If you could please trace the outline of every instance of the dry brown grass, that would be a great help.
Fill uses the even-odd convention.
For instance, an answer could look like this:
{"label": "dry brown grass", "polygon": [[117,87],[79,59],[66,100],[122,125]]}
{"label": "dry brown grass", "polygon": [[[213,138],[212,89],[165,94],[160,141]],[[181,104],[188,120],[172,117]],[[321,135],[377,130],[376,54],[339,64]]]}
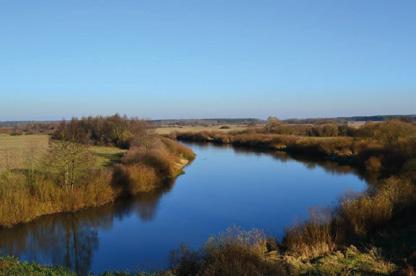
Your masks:
{"label": "dry brown grass", "polygon": [[[49,141],[50,139],[48,135],[22,135],[18,136],[6,135],[0,135],[0,169],[26,169],[31,166],[31,164],[39,160],[45,154],[49,147]],[[120,160],[126,150],[120,149],[116,147],[102,146],[92,146],[88,149],[97,157],[97,165],[102,166],[108,166]]]}
{"label": "dry brown grass", "polygon": [[[130,149],[123,160],[124,164],[110,166],[121,161],[121,156],[125,151],[109,147],[95,147],[91,149],[84,147],[86,152],[91,151],[99,160],[82,168],[82,172],[73,184],[69,186],[62,184],[62,172],[57,175],[51,170],[50,159],[54,147],[48,146],[48,136],[42,135],[40,136],[13,136],[1,137],[8,142],[2,144],[2,148],[10,152],[22,152],[22,160],[27,158],[25,150],[33,144],[38,146],[42,149],[33,148],[40,151],[35,158],[29,159],[30,163],[26,163],[22,161],[16,162],[15,166],[4,167],[0,172],[0,226],[11,226],[18,223],[29,221],[42,215],[60,212],[74,211],[89,207],[94,207],[110,202],[123,195],[149,191],[161,186],[166,179],[174,179],[182,170],[183,166],[194,158],[192,150],[177,142],[165,138],[153,137],[152,147],[145,149],[135,147]],[[57,164],[59,160],[52,162]],[[37,144],[32,142],[37,140]]]}
{"label": "dry brown grass", "polygon": [[202,131],[202,132],[177,133],[176,136],[178,139],[202,142],[212,142],[222,144],[232,144],[238,146],[272,149],[273,150],[283,150],[294,153],[311,155],[314,156],[337,156],[341,158],[353,156],[353,151],[354,139],[350,137],[311,137],[290,135],[272,134],[268,134],[252,132],[234,132],[226,133]]}
{"label": "dry brown grass", "polygon": [[375,191],[356,197],[345,198],[340,202],[340,206],[331,214],[323,212],[318,212],[312,213],[310,219],[303,223],[295,226],[287,230],[283,243],[289,254],[295,256],[304,260],[314,258],[334,251],[339,245],[356,241],[367,237],[382,227],[387,225],[392,219],[404,209],[411,206],[416,200],[416,186],[406,179],[401,179],[393,177],[383,182]]}
{"label": "dry brown grass", "polygon": [[172,261],[173,271],[177,276],[186,275],[259,275],[288,275],[287,266],[282,263],[270,260],[266,257],[267,247],[267,241],[265,236],[260,230],[243,231],[238,228],[231,228],[224,233],[215,237],[210,238],[202,250],[198,252],[194,252],[185,247],[173,252]]}
{"label": "dry brown grass", "polygon": [[155,137],[152,143],[149,143],[147,147],[140,146],[130,148],[122,160],[122,165],[117,167],[116,175],[120,180],[116,182],[121,184],[125,193],[130,194],[141,192],[149,191],[161,185],[166,181],[170,181],[182,172],[182,168],[189,162],[193,160],[195,156],[191,149],[182,144],[167,138]]}
{"label": "dry brown grass", "polygon": [[115,195],[111,187],[111,182],[112,172],[108,169],[101,169],[95,171],[85,182],[76,186],[71,190],[62,188],[46,176],[36,175],[30,184],[25,173],[5,171],[0,176],[0,225],[5,226],[10,226],[19,223],[29,221],[39,216],[59,212],[73,211],[88,207],[94,207],[104,204],[113,200]]}
{"label": "dry brown grass", "polygon": [[0,135],[0,170],[5,168],[10,169],[20,169],[27,168],[31,162],[39,158],[48,149],[49,143],[49,136],[45,135],[24,135],[18,136],[4,135]]}
{"label": "dry brown grass", "polygon": [[216,126],[175,126],[159,127],[155,129],[155,133],[162,135],[167,135],[178,132],[178,133],[187,132],[191,132],[212,131],[217,131],[227,133],[227,132],[238,131],[243,131],[247,129],[247,125],[218,125]]}
{"label": "dry brown grass", "polygon": [[365,166],[367,171],[373,173],[378,173],[382,168],[382,163],[381,158],[373,156],[372,156],[365,162]]}
{"label": "dry brown grass", "polygon": [[311,212],[311,217],[304,223],[294,226],[287,230],[283,242],[284,246],[286,247],[289,254],[305,259],[317,257],[332,251],[336,248],[335,237],[332,230],[331,221],[331,214],[323,212]]}
{"label": "dry brown grass", "polygon": [[403,180],[398,178],[393,177],[388,179],[372,194],[364,195],[357,198],[347,199],[342,202],[339,208],[337,216],[338,223],[347,235],[357,236],[359,237],[364,236],[381,226],[389,222],[393,215],[416,201],[416,186],[407,180]]}
{"label": "dry brown grass", "polygon": [[293,275],[390,275],[397,271],[397,266],[385,260],[377,248],[372,248],[369,250],[361,251],[354,246],[350,246],[344,249],[312,259],[304,260],[291,256],[284,256],[284,259],[292,266],[294,271]]}

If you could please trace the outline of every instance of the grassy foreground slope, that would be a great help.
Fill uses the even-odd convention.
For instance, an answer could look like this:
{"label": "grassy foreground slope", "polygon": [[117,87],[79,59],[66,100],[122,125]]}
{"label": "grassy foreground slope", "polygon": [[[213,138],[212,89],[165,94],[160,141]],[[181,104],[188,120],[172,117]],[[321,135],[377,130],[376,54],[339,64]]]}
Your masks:
{"label": "grassy foreground slope", "polygon": [[[0,275],[9,276],[73,276],[77,276],[76,273],[64,268],[60,267],[46,266],[33,263],[19,261],[18,259],[11,257],[2,257],[0,260]],[[104,276],[149,276],[164,275],[157,273],[144,273],[136,272],[138,273],[118,272],[106,272],[99,275]],[[168,276],[170,274],[164,274]]]}
{"label": "grassy foreground slope", "polygon": [[40,265],[33,263],[21,262],[17,259],[12,257],[2,257],[0,260],[0,275],[18,276],[20,275],[43,276],[47,275],[50,276],[76,276],[75,273],[63,268],[57,267],[49,267]]}

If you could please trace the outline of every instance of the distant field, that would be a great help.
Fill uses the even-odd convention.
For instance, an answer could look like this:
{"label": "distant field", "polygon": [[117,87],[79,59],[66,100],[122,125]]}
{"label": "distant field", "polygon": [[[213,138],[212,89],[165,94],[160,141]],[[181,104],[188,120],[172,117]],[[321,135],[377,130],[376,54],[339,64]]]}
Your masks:
{"label": "distant field", "polygon": [[20,136],[0,135],[0,168],[18,169],[25,168],[28,164],[31,159],[35,159],[39,157],[43,153],[47,150],[49,141],[49,136],[45,135],[24,135]]}
{"label": "distant field", "polygon": [[[0,135],[0,169],[8,168],[11,169],[21,169],[26,168],[31,160],[35,160],[45,153],[48,148],[49,140],[49,135],[24,135],[18,136]],[[106,166],[118,161],[119,161],[125,152],[125,150],[113,147],[94,146],[90,149],[97,157],[98,164],[102,166]]]}
{"label": "distant field", "polygon": [[247,125],[231,125],[223,124],[225,125],[205,126],[172,126],[160,127],[156,128],[156,133],[163,135],[165,134],[169,134],[173,132],[188,132],[209,131],[221,131],[226,132],[235,131],[239,131],[247,129]]}
{"label": "distant field", "polygon": [[369,121],[349,121],[348,123],[348,127],[349,126],[353,128],[359,128],[366,124],[367,122],[371,122]]}

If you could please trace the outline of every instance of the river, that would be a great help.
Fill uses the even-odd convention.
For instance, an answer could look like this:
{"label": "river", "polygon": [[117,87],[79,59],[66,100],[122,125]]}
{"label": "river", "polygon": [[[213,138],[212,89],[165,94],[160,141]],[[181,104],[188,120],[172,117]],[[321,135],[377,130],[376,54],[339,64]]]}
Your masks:
{"label": "river", "polygon": [[213,145],[188,144],[197,154],[196,160],[185,168],[185,173],[165,188],[152,193],[140,195],[130,200],[121,200],[108,205],[71,214],[60,214],[44,216],[32,222],[7,229],[0,230],[0,254],[17,256],[24,260],[35,261],[40,263],[67,266],[81,274],[86,274],[91,271],[96,273],[108,270],[132,271],[157,270],[169,268],[169,253],[183,243],[193,248],[199,248],[211,236],[219,233],[231,226],[238,226],[244,229],[258,228],[263,230],[266,234],[281,237],[287,227],[308,218],[310,208],[324,208],[336,205],[340,197],[348,193],[361,192],[367,188],[367,183],[353,168],[337,165],[331,162],[315,162],[292,158],[283,153],[279,154],[266,153]]}

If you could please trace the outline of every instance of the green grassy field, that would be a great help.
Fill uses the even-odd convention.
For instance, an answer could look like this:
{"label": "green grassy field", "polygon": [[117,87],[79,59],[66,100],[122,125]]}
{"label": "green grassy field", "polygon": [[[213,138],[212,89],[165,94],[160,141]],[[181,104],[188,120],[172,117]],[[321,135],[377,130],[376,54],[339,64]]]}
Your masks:
{"label": "green grassy field", "polygon": [[119,162],[123,156],[127,151],[116,147],[100,146],[93,146],[89,149],[97,156],[97,161],[99,165],[104,166],[108,166],[115,163]]}
{"label": "green grassy field", "polygon": [[[18,136],[4,135],[0,135],[0,169],[25,169],[31,161],[39,159],[47,151],[49,143],[49,135],[24,135]],[[107,166],[119,161],[126,151],[115,147],[93,146],[89,149],[97,156],[97,163],[101,166]]]}

